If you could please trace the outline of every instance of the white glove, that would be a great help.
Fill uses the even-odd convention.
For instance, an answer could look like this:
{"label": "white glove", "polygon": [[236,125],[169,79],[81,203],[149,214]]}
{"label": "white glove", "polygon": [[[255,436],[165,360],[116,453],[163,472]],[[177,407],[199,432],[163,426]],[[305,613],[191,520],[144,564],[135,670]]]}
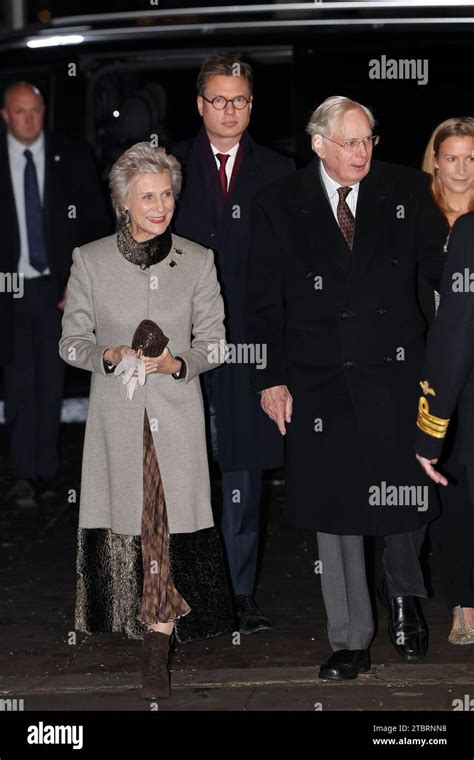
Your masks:
{"label": "white glove", "polygon": [[[124,373],[123,380],[123,384],[127,384],[127,393],[126,398],[132,401],[137,385],[144,386],[146,379],[146,368],[144,362],[135,355],[130,354],[126,354],[115,368],[114,373],[114,377]],[[135,370],[138,373],[135,375]]]}

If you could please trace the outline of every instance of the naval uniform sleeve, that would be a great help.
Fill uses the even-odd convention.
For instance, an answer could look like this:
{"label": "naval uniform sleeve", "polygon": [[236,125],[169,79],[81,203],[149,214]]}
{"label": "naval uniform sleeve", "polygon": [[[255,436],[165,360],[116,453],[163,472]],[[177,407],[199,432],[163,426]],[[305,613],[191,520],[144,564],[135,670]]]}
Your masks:
{"label": "naval uniform sleeve", "polygon": [[[450,237],[445,269],[442,280],[440,305],[437,316],[429,330],[424,368],[419,383],[421,389],[418,410],[415,448],[418,454],[430,459],[440,456],[451,416],[470,373],[474,368],[474,212],[460,218],[453,227]],[[472,271],[473,280],[471,293],[469,275]]]}

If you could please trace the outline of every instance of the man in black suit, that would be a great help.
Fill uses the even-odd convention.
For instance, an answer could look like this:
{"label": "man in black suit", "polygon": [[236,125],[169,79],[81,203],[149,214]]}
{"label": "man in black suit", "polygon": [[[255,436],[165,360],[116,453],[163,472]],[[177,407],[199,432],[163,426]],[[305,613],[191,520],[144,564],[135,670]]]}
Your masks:
{"label": "man in black suit", "polygon": [[443,219],[431,199],[427,177],[417,170],[372,160],[374,117],[367,108],[345,97],[335,96],[324,101],[311,116],[308,129],[317,158],[306,167],[262,192],[255,201],[248,279],[248,332],[250,340],[268,344],[267,368],[255,374],[254,388],[261,393],[261,405],[287,439],[287,486],[289,515],[298,527],[317,530],[322,588],[328,619],[328,634],[333,653],[320,669],[320,678],[348,679],[370,668],[369,646],[373,635],[373,620],[365,573],[363,535],[385,535],[383,596],[389,608],[389,633],[398,653],[408,660],[418,660],[426,653],[427,633],[418,598],[427,596],[418,557],[427,525],[439,510],[410,451],[416,397],[413,386],[423,358],[426,324],[417,299],[418,268],[433,288],[438,287],[443,264],[442,248],[447,232]]}
{"label": "man in black suit", "polygon": [[[447,259],[441,287],[441,299],[437,317],[429,330],[424,368],[419,378],[420,393],[415,446],[418,460],[427,474],[434,482],[455,490],[460,490],[460,497],[451,501],[452,513],[443,516],[438,540],[441,544],[444,569],[444,583],[448,590],[448,597],[457,612],[457,619],[449,638],[452,644],[474,644],[474,367],[474,211],[459,217],[450,234]],[[456,459],[456,479],[452,483],[434,467],[447,447]],[[457,406],[458,410],[454,439],[446,448],[446,437],[449,424]],[[447,466],[449,471],[452,467],[452,460]]]}
{"label": "man in black suit", "polygon": [[283,466],[283,453],[281,437],[261,409],[257,399],[250,392],[249,361],[261,366],[265,363],[264,347],[248,345],[244,324],[245,279],[249,248],[249,208],[251,199],[265,184],[292,171],[294,166],[292,161],[254,142],[247,131],[252,107],[252,69],[236,56],[214,55],[203,63],[197,81],[197,106],[204,125],[195,139],[173,146],[172,152],[183,164],[184,186],[175,218],[176,232],[214,250],[226,311],[227,340],[230,347],[225,364],[203,377],[210,411],[210,426],[215,452],[222,474],[223,509],[221,524],[241,632],[249,634],[270,628],[270,624],[257,607],[254,600],[259,533],[262,470]]}
{"label": "man in black suit", "polygon": [[109,216],[92,156],[86,145],[43,130],[45,108],[42,96],[38,89],[29,83],[19,82],[9,86],[5,92],[2,114],[8,131],[0,138],[0,237],[2,241],[0,264],[2,283],[0,298],[0,327],[4,373],[5,418],[10,437],[10,465],[14,482],[8,496],[20,505],[35,505],[37,498],[51,496],[58,465],[57,443],[63,387],[64,364],[58,352],[65,287],[68,278],[73,248],[109,232]]}

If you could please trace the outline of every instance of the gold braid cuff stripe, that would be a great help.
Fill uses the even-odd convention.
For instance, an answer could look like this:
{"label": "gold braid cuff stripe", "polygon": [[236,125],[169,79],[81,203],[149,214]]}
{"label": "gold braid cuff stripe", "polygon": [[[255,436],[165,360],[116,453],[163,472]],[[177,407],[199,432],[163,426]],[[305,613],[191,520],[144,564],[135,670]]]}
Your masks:
{"label": "gold braid cuff stripe", "polygon": [[432,437],[440,439],[445,437],[449,422],[449,418],[445,419],[429,414],[429,404],[427,399],[423,397],[420,397],[417,421],[417,426],[424,432]]}

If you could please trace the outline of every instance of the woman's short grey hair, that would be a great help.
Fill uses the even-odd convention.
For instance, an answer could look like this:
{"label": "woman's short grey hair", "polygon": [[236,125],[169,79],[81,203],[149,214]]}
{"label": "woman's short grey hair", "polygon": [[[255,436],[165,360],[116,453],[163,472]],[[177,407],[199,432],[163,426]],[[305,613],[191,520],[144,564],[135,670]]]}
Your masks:
{"label": "woman's short grey hair", "polygon": [[142,142],[134,145],[122,154],[112,167],[109,176],[109,185],[112,202],[117,218],[121,218],[123,206],[127,201],[131,182],[137,173],[161,173],[168,170],[171,177],[171,182],[174,198],[178,196],[181,188],[182,178],[180,163],[173,155],[167,153],[163,147],[154,147],[148,142]]}
{"label": "woman's short grey hair", "polygon": [[366,116],[370,124],[372,130],[375,125],[375,119],[373,113],[365,106],[344,96],[332,96],[324,100],[315,110],[312,114],[306,128],[306,132],[311,136],[318,134],[326,135],[337,127],[346,112],[356,109],[361,109]]}

